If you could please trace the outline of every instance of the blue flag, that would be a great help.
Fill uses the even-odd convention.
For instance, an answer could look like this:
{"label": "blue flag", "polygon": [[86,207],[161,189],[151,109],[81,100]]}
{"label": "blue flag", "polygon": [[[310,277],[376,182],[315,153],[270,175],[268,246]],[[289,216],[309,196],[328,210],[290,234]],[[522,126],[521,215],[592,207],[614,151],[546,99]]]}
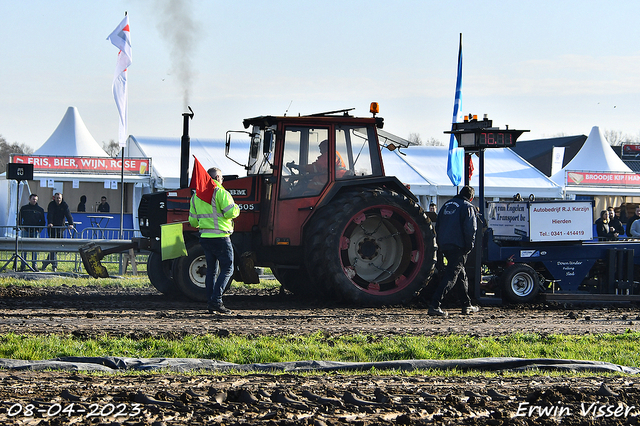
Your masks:
{"label": "blue flag", "polygon": [[[459,186],[462,180],[464,169],[464,148],[458,148],[457,141],[453,133],[450,136],[450,141],[447,166],[447,174],[454,186]],[[461,95],[462,73],[462,34],[460,34],[460,40],[458,60],[456,87],[452,123],[458,122],[458,115],[461,110]]]}

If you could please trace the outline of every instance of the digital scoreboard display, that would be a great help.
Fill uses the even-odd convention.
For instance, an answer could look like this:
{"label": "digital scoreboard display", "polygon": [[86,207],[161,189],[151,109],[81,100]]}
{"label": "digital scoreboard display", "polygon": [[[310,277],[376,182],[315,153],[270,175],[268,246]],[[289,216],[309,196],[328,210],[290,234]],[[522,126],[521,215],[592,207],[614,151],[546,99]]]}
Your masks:
{"label": "digital scoreboard display", "polygon": [[[456,134],[460,147],[487,148],[502,148],[515,146],[517,138],[523,132],[519,131],[514,131],[504,130],[502,131],[483,131],[471,133],[464,133]],[[518,132],[515,135],[514,132]]]}
{"label": "digital scoreboard display", "polygon": [[477,116],[465,116],[465,121],[460,123],[453,123],[452,130],[444,133],[454,134],[458,143],[458,147],[474,150],[474,149],[495,148],[510,148],[515,146],[517,139],[525,132],[529,130],[516,130],[507,128],[503,130],[492,126],[492,120],[485,118],[482,120],[477,120]]}

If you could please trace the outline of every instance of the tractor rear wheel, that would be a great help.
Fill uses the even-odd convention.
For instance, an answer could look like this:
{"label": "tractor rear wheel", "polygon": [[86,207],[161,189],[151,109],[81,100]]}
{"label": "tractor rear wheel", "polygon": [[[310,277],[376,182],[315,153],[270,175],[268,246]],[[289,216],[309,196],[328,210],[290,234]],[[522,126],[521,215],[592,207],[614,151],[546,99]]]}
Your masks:
{"label": "tractor rear wheel", "polygon": [[163,261],[161,254],[155,252],[151,252],[148,257],[147,264],[147,274],[150,281],[157,290],[163,294],[168,295],[176,294],[177,291],[176,284],[172,277],[172,273],[173,259]]}
{"label": "tractor rear wheel", "polygon": [[347,301],[361,305],[384,305],[404,303],[414,297],[417,291],[425,285],[434,270],[436,255],[435,233],[430,221],[418,204],[405,196],[387,189],[378,188],[344,192],[338,196],[316,214],[309,226],[305,243],[305,263],[319,290],[327,297],[337,295]]}

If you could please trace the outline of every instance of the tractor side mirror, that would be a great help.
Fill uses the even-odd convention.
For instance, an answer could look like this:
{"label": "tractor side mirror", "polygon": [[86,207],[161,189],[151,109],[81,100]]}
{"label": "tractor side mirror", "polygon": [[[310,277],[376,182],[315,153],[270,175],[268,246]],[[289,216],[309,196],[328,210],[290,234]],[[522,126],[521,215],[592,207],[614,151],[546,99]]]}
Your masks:
{"label": "tractor side mirror", "polygon": [[251,164],[247,165],[239,162],[230,156],[231,134],[234,133],[240,133],[249,135],[251,139],[250,144],[250,152],[253,157],[255,163],[255,156],[257,155],[258,149],[260,142],[260,134],[251,133],[246,131],[226,131],[225,152],[225,156],[232,161],[247,170],[250,170],[252,166]]}

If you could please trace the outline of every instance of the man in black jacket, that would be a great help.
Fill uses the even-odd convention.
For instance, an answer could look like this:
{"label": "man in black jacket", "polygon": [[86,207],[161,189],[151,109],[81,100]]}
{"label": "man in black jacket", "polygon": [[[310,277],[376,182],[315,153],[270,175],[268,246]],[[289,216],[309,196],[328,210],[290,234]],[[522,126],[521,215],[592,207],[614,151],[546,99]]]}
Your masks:
{"label": "man in black jacket", "polygon": [[[46,223],[44,209],[38,205],[38,194],[31,194],[29,197],[29,203],[21,207],[19,215],[19,222],[21,227],[23,227],[23,236],[31,238],[37,238],[40,232]],[[32,252],[32,268],[36,270],[37,252]],[[26,252],[23,256],[26,260]],[[24,268],[24,263],[21,267]]]}
{"label": "man in black jacket", "polygon": [[99,212],[106,213],[110,212],[110,207],[107,201],[107,200],[106,196],[102,196],[101,199],[101,201],[97,208],[98,213]]}
{"label": "man in black jacket", "polygon": [[462,188],[460,193],[444,204],[440,210],[436,224],[436,229],[438,249],[441,250],[448,262],[443,275],[441,283],[434,293],[428,314],[434,316],[448,317],[448,313],[441,309],[441,303],[445,296],[455,285],[457,281],[461,281],[462,314],[471,314],[479,311],[478,307],[472,305],[468,293],[468,281],[465,269],[465,265],[468,255],[474,247],[475,235],[477,229],[476,210],[472,203],[475,192],[473,187],[467,185]]}
{"label": "man in black jacket", "polygon": [[618,238],[622,238],[625,234],[625,230],[623,225],[619,217],[615,215],[615,209],[612,207],[608,207],[607,211],[609,216],[609,221],[610,227],[612,227],[614,231],[614,232],[618,234]]}
{"label": "man in black jacket", "polygon": [[[68,223],[67,227],[70,231],[74,228],[72,215],[66,202],[63,201],[62,194],[55,192],[53,201],[49,203],[47,211],[47,223],[49,235],[49,238],[63,238],[65,219],[66,219]],[[50,252],[47,261],[43,262],[43,270],[51,263],[54,273],[57,269],[56,252]]]}
{"label": "man in black jacket", "polygon": [[20,225],[23,226],[25,236],[32,238],[37,237],[39,233],[45,225],[45,216],[44,209],[38,205],[38,195],[32,193],[29,198],[29,203],[21,207],[20,212]]}

